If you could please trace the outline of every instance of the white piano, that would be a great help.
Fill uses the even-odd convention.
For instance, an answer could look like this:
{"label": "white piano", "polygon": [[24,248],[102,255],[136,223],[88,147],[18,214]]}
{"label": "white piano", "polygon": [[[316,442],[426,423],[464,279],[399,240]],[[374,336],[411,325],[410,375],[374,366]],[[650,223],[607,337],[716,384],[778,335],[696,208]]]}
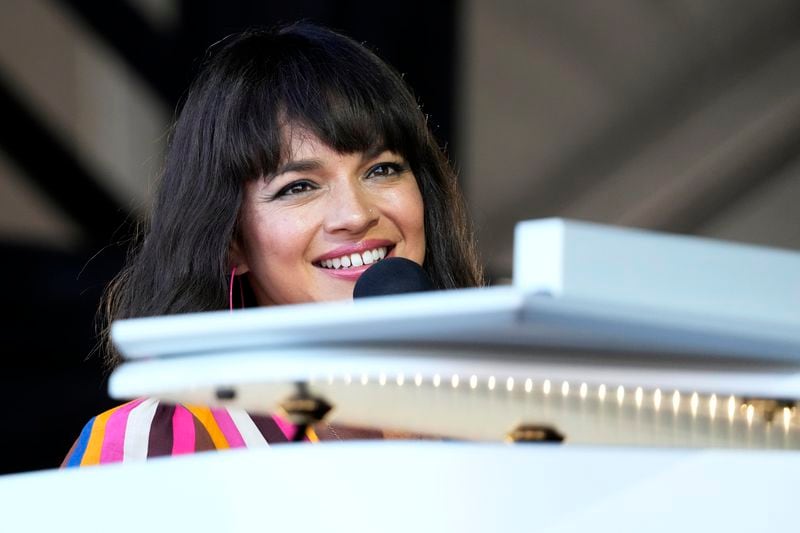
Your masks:
{"label": "white piano", "polygon": [[[335,405],[325,422],[378,427],[447,437],[448,441],[333,442],[283,445],[264,450],[230,451],[78,470],[33,473],[0,478],[0,520],[6,530],[90,529],[101,523],[118,531],[299,529],[409,531],[731,531],[796,530],[793,487],[800,476],[800,303],[800,253],[553,219],[520,223],[516,234],[514,283],[510,286],[383,297],[356,301],[129,320],[114,324],[113,338],[127,358],[110,379],[110,392],[119,399],[148,395],[184,402],[237,405],[253,411],[274,411],[299,387]],[[561,443],[523,442],[544,428],[564,438]]]}

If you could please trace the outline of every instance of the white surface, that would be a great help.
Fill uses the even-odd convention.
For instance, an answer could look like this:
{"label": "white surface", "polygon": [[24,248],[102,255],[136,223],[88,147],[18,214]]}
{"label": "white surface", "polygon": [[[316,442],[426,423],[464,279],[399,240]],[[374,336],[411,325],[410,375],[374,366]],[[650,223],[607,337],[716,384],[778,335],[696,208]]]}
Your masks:
{"label": "white surface", "polygon": [[800,474],[800,454],[792,452],[745,452],[584,448],[427,443],[351,443],[316,445],[282,445],[270,449],[199,454],[134,465],[118,465],[0,477],[1,519],[4,531],[84,531],[93,525],[119,533],[149,531],[474,531],[619,532],[797,531],[795,484]]}
{"label": "white surface", "polygon": [[514,285],[524,292],[548,292],[558,297],[638,308],[778,324],[800,328],[800,252],[733,243],[697,237],[670,234],[559,219],[523,221],[516,226],[514,244]]}
{"label": "white surface", "polygon": [[705,366],[692,365],[681,368],[679,364],[667,360],[644,366],[622,361],[579,358],[571,359],[572,354],[544,353],[537,356],[523,352],[466,350],[461,348],[451,350],[420,347],[356,347],[305,347],[218,353],[213,355],[149,360],[124,363],[113,372],[109,381],[109,392],[113,397],[122,399],[146,395],[162,394],[171,390],[253,383],[275,384],[309,380],[344,379],[348,375],[355,381],[365,374],[374,382],[383,374],[391,381],[401,374],[409,381],[419,373],[427,383],[437,374],[448,383],[452,375],[459,375],[464,389],[469,376],[475,375],[483,381],[494,375],[503,384],[508,377],[514,377],[519,385],[528,377],[540,382],[547,379],[559,384],[564,380],[576,383],[585,382],[596,385],[656,388],[723,395],[729,394],[770,398],[800,398],[800,371],[739,367],[716,367],[710,363]]}
{"label": "white surface", "polygon": [[[294,394],[293,382],[308,381],[310,392],[326,399],[335,408],[326,421],[349,425],[375,427],[473,440],[500,441],[520,423],[546,424],[560,430],[569,443],[699,447],[800,448],[800,432],[795,414],[789,427],[784,427],[780,408],[774,424],[765,424],[761,412],[748,424],[739,407],[744,398],[800,398],[800,374],[731,368],[725,371],[699,367],[634,366],[612,361],[563,361],[558,357],[534,359],[509,352],[368,347],[328,348],[310,347],[247,353],[243,352],[125,363],[112,374],[109,385],[110,394],[122,400],[146,395],[189,404],[234,406],[252,412],[277,412],[280,402]],[[217,400],[216,391],[220,388],[235,390],[235,400]],[[726,412],[730,394],[736,397],[736,408],[731,419]],[[672,407],[672,396],[677,389],[682,397],[678,411]],[[691,413],[690,398],[693,393],[699,394],[696,411]],[[659,409],[654,405],[655,390],[660,389]],[[622,402],[616,396],[620,385],[625,393]],[[640,402],[635,400],[635,389],[642,387]],[[601,385],[607,393],[602,401],[598,398]],[[713,415],[710,411],[710,396],[715,395]],[[585,383],[584,398],[578,392]],[[544,395],[545,380],[550,391]]]}
{"label": "white surface", "polygon": [[341,301],[255,308],[241,310],[198,313],[117,321],[112,326],[112,338],[126,358],[142,358],[243,348],[322,343],[385,340],[412,341],[416,339],[449,339],[460,332],[474,330],[485,332],[516,321],[522,307],[523,297],[519,292],[509,288],[493,288],[421,293],[369,298],[355,301]]}
{"label": "white surface", "polygon": [[246,309],[233,312],[209,312],[116,321],[112,327],[112,339],[126,358],[132,359],[259,349],[266,350],[289,346],[324,346],[377,342],[405,345],[411,344],[541,348],[552,347],[598,351],[617,351],[639,354],[643,360],[653,360],[653,354],[674,352],[701,356],[716,355],[755,361],[780,360],[800,365],[800,326],[656,309],[619,304],[529,295],[513,287],[493,287],[478,289],[463,289],[370,298],[361,300]]}

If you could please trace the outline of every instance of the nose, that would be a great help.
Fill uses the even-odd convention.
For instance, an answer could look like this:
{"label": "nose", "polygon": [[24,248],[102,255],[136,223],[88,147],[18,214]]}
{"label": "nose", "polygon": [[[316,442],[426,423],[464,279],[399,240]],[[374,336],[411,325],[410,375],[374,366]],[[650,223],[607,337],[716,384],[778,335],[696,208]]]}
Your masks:
{"label": "nose", "polygon": [[335,185],[330,195],[325,214],[324,223],[325,231],[332,234],[340,233],[363,234],[378,222],[379,211],[367,192],[351,181]]}

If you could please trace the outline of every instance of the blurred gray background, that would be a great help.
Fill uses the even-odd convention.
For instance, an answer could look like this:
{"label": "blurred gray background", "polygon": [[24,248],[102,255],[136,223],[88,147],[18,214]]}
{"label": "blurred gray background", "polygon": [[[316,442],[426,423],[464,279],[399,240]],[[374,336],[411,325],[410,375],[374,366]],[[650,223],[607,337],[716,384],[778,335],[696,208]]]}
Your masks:
{"label": "blurred gray background", "polygon": [[494,276],[510,274],[512,227],[517,220],[553,215],[607,223],[706,236],[780,247],[800,249],[800,217],[795,206],[800,199],[800,3],[795,1],[699,0],[605,0],[601,2],[474,0],[467,2],[460,27],[461,91],[455,139],[472,210],[479,226],[483,253]]}
{"label": "blurred gray background", "polygon": [[366,43],[406,75],[461,176],[491,281],[504,283],[511,275],[512,226],[518,220],[556,216],[800,249],[800,147],[800,3],[795,0],[656,0],[550,1],[474,0],[386,4],[357,0],[275,2],[163,0],[0,0],[0,245],[8,315],[3,330],[6,352],[0,382],[17,403],[3,415],[15,434],[1,437],[12,445],[0,472],[54,466],[90,415],[113,403],[104,394],[103,373],[96,357],[87,359],[96,341],[91,319],[102,288],[120,267],[135,221],[145,212],[161,160],[169,123],[205,49],[224,35],[250,27],[303,18],[328,25]]}

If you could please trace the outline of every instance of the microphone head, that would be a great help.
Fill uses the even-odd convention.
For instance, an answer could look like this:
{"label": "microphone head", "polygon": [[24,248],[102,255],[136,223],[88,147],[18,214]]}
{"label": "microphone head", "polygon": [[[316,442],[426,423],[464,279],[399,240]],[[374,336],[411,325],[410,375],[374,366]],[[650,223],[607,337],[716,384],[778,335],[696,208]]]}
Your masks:
{"label": "microphone head", "polygon": [[379,261],[365,271],[358,279],[354,288],[353,297],[357,298],[417,292],[433,290],[433,285],[424,270],[415,262],[405,258],[397,257],[391,257]]}

